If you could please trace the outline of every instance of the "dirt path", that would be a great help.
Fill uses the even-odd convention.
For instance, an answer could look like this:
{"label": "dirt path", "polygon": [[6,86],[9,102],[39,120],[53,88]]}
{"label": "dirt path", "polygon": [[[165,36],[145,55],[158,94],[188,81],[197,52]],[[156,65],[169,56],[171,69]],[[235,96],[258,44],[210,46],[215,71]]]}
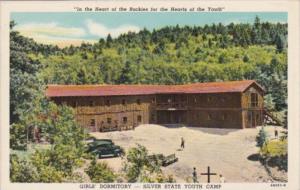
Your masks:
{"label": "dirt path", "polygon": [[[247,160],[248,156],[258,153],[258,149],[255,145],[255,138],[260,128],[245,129],[241,130],[229,129],[220,129],[198,128],[187,127],[169,128],[157,125],[141,125],[134,130],[129,131],[102,133],[93,133],[92,135],[98,138],[109,138],[113,140],[116,145],[119,145],[128,150],[128,148],[133,147],[138,143],[147,147],[150,153],[162,153],[165,155],[175,153],[179,160],[178,162],[163,169],[164,173],[173,175],[177,182],[186,182],[188,178],[191,178],[192,172],[192,168],[196,166],[199,182],[207,182],[207,176],[201,176],[200,173],[206,172],[208,166],[210,166],[212,172],[218,173],[218,175],[211,177],[211,182],[219,182],[219,174],[224,176],[227,182],[266,182],[271,180],[264,168],[258,161]],[[122,160],[118,158],[103,159],[108,162],[111,167],[116,171],[120,170],[122,166]],[[185,138],[185,149],[181,151],[179,150],[181,137]],[[266,127],[266,130],[272,139],[274,131],[273,127]]]}

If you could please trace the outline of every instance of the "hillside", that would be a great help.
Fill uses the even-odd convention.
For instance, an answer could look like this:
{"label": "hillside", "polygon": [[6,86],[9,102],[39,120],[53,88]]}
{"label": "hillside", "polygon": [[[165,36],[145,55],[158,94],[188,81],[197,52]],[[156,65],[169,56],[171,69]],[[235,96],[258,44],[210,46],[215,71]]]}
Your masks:
{"label": "hillside", "polygon": [[[179,84],[199,82],[256,79],[266,90],[266,104],[269,109],[279,111],[286,110],[287,88],[287,24],[261,23],[257,17],[254,24],[231,24],[224,26],[222,23],[202,26],[169,26],[151,31],[145,29],[137,33],[131,33],[123,34],[114,39],[109,35],[104,39],[100,39],[98,43],[92,44],[83,43],[78,47],[71,46],[61,49],[53,46],[37,44],[33,41],[23,37],[16,32],[11,35],[12,50],[18,43],[27,48],[25,52],[21,49],[17,51],[22,52],[30,66],[35,65],[34,69],[27,72],[25,66],[26,78],[30,83],[35,80],[39,81],[39,85],[53,84]],[[16,72],[23,63],[15,62],[13,58],[16,54],[12,54],[12,59],[11,81],[13,86],[21,85],[23,87],[29,84],[19,84],[19,80],[14,80],[14,73],[20,79],[20,75]],[[16,94],[18,88],[13,88],[10,93]],[[32,76],[34,79],[27,78]]]}

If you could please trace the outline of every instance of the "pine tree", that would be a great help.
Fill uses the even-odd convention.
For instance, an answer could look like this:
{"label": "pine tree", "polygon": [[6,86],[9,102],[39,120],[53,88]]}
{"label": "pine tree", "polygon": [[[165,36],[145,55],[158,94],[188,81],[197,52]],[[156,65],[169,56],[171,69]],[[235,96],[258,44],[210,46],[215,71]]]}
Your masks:
{"label": "pine tree", "polygon": [[278,35],[276,35],[275,39],[275,43],[277,52],[281,53],[283,51],[285,47],[285,41],[284,41],[282,36]]}
{"label": "pine tree", "polygon": [[106,40],[106,44],[109,49],[111,46],[112,41],[113,42],[112,38],[110,34],[109,33]]}
{"label": "pine tree", "polygon": [[259,133],[256,137],[257,146],[261,148],[262,148],[264,144],[265,144],[267,140],[267,136],[265,131],[264,128],[265,127],[262,127],[259,132]]}

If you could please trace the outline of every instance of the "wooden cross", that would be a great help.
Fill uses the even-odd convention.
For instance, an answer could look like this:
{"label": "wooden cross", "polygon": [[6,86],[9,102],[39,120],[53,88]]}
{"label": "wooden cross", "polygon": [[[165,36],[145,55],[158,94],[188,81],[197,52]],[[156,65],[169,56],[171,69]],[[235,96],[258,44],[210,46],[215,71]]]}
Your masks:
{"label": "wooden cross", "polygon": [[207,173],[201,173],[201,175],[207,175],[208,177],[208,183],[210,183],[210,175],[218,175],[215,173],[210,173],[210,168],[208,165],[207,169]]}

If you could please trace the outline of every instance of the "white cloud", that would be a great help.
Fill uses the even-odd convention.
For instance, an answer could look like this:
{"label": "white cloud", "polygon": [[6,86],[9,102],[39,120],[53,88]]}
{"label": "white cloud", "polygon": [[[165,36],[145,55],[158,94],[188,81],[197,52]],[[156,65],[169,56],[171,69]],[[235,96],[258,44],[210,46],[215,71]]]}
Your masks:
{"label": "white cloud", "polygon": [[59,26],[59,24],[54,22],[50,23],[32,23],[17,25],[14,29],[18,31],[23,35],[29,37],[34,38],[37,36],[42,36],[57,37],[65,37],[69,38],[80,37],[85,36],[86,32],[83,28],[69,27]]}
{"label": "white cloud", "polygon": [[95,22],[92,20],[87,20],[86,23],[89,33],[96,36],[101,37],[105,37],[109,34],[113,37],[117,37],[121,34],[131,32],[136,32],[140,31],[140,28],[138,26],[130,25],[124,25],[114,28],[109,28],[104,25],[100,23]]}
{"label": "white cloud", "polygon": [[63,47],[71,45],[71,44],[77,46],[84,42],[94,43],[96,41],[94,40],[88,40],[81,38],[86,36],[86,31],[82,28],[70,27],[66,27],[62,26],[55,22],[51,22],[53,23],[30,23],[17,25],[14,29],[14,30],[19,31],[21,35],[31,38],[32,38],[37,42],[45,44],[50,44],[57,45],[61,47]]}

